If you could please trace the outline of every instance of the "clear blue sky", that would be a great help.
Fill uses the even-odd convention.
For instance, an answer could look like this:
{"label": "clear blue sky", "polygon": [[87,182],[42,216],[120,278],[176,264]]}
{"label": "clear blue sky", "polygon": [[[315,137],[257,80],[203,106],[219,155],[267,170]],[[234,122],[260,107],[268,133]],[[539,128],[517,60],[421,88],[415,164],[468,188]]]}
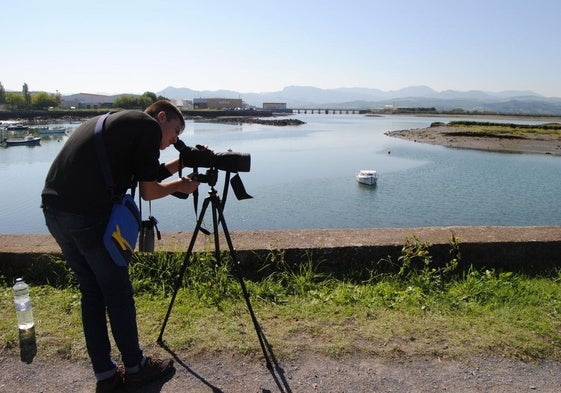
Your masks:
{"label": "clear blue sky", "polygon": [[169,86],[206,90],[228,89],[242,92],[270,92],[294,85],[324,88],[353,87],[377,88],[386,91],[424,84],[436,90],[484,91],[529,90],[547,96],[561,97],[561,0],[407,0],[397,1],[355,0],[333,1],[287,0],[283,1],[249,0],[226,1],[158,0],[111,0],[69,1],[21,0],[2,6],[2,39],[0,61],[0,81],[6,90],[20,91],[25,82],[32,91],[59,92],[64,95],[82,92],[107,94],[157,92]]}

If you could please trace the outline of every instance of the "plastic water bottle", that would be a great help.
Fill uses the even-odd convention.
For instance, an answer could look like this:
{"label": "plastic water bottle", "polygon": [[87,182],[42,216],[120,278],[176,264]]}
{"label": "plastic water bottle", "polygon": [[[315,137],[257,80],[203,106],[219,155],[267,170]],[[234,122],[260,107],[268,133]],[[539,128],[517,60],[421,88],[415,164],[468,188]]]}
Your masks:
{"label": "plastic water bottle", "polygon": [[29,329],[34,326],[33,314],[32,309],[31,301],[29,293],[29,287],[22,278],[18,278],[13,288],[14,296],[15,307],[17,316],[18,326],[19,329]]}
{"label": "plastic water bottle", "polygon": [[29,287],[22,278],[18,278],[13,288],[15,306],[19,331],[20,356],[21,360],[29,364],[33,359],[37,352],[36,340],[33,315],[31,301],[29,291]]}

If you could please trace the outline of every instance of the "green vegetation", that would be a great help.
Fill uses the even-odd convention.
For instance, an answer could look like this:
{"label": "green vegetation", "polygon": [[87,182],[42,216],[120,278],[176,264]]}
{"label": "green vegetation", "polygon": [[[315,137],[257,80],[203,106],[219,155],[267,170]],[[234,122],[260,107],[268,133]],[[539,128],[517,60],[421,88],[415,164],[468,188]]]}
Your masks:
{"label": "green vegetation", "polygon": [[[321,262],[310,256],[297,266],[287,263],[281,251],[271,251],[260,276],[246,282],[257,317],[276,355],[281,358],[297,357],[301,351],[316,351],[335,357],[349,356],[357,352],[388,357],[403,357],[419,355],[455,358],[483,354],[527,360],[547,359],[561,361],[561,274],[557,272],[530,275],[505,271],[459,269],[461,257],[458,239],[451,239],[449,260],[444,266],[433,263],[428,244],[409,237],[398,260],[387,259],[379,262],[395,266],[393,274],[373,271],[359,279],[340,279],[326,273],[319,273]],[[243,297],[239,283],[233,275],[230,260],[218,264],[210,251],[194,255],[187,268],[164,335],[165,342],[176,352],[187,351],[192,354],[225,351],[260,356],[260,348]],[[76,359],[86,359],[82,335],[79,293],[73,284],[60,285],[66,281],[65,273],[59,273],[50,285],[31,285],[39,351],[45,355]],[[175,276],[183,261],[184,253],[137,254],[131,266],[131,275],[136,294],[140,334],[144,346],[157,348],[155,343],[175,284]],[[17,347],[18,337],[10,280],[0,276],[3,284],[0,294],[0,349]]]}
{"label": "green vegetation", "polygon": [[116,98],[113,103],[113,108],[130,109],[144,109],[156,101],[161,99],[168,100],[168,99],[162,96],[156,96],[156,93],[146,91],[140,96],[130,95],[128,94],[122,95]]}
{"label": "green vegetation", "polygon": [[4,94],[6,95],[5,102],[8,107],[13,110],[16,109],[26,108],[39,109],[45,109],[58,106],[60,104],[61,100],[60,94],[49,94],[44,92],[32,93],[25,93],[25,94],[14,92],[9,92]]}
{"label": "green vegetation", "polygon": [[536,136],[541,135],[561,135],[561,123],[550,123],[535,125],[507,123],[484,122],[470,121],[452,121],[446,124],[442,122],[431,123],[431,127],[439,127],[446,126],[452,128],[457,128],[462,131],[455,132],[453,131],[447,131],[446,134],[451,135],[478,136],[495,137],[503,137],[507,136],[524,138],[525,136],[532,135]]}

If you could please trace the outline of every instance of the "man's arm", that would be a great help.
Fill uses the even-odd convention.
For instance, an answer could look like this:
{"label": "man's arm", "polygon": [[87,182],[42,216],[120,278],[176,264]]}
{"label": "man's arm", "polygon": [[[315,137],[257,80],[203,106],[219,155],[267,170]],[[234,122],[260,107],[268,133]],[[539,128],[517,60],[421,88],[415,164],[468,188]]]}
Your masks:
{"label": "man's arm", "polygon": [[199,182],[193,181],[187,177],[182,177],[167,182],[149,181],[140,181],[140,194],[143,200],[149,201],[161,198],[169,195],[173,193],[178,192],[186,194],[190,194],[197,189]]}

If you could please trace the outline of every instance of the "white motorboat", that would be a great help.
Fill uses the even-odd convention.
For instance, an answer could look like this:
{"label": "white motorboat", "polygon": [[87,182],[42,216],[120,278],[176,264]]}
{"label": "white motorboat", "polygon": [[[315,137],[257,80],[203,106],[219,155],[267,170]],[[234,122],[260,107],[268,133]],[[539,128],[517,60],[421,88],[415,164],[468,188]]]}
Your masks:
{"label": "white motorboat", "polygon": [[356,177],[356,179],[359,183],[369,185],[375,185],[377,182],[377,172],[374,170],[360,170]]}

